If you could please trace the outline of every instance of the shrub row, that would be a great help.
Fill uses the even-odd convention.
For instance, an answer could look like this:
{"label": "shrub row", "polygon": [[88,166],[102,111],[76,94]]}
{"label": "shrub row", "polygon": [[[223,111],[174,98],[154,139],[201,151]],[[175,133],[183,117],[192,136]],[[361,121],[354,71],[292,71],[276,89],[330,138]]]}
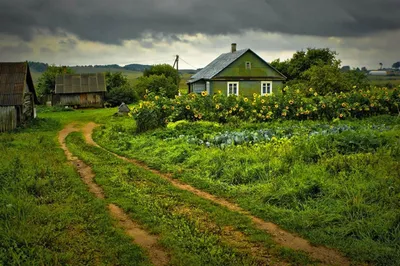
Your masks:
{"label": "shrub row", "polygon": [[139,104],[133,111],[133,115],[137,122],[137,130],[141,132],[166,125],[167,123],[182,120],[196,121],[201,120],[213,121],[222,123],[243,121],[258,122],[266,122],[278,119],[304,120],[333,119],[343,119],[351,117],[359,118],[382,114],[399,114],[400,93],[397,88],[390,90],[383,88],[377,88],[369,90],[354,90],[347,93],[338,93],[321,96],[312,88],[305,90],[295,90],[285,87],[280,94],[264,96],[254,94],[252,98],[237,96],[225,96],[220,92],[209,96],[205,91],[199,95],[194,93],[182,96],[178,96],[173,99],[157,96],[153,94],[147,95],[147,99]]}

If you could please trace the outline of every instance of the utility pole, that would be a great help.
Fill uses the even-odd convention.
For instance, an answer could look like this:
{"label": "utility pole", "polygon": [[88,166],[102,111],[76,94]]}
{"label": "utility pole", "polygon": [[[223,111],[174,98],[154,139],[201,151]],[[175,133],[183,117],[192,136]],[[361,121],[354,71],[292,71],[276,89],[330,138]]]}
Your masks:
{"label": "utility pole", "polygon": [[[177,79],[176,81],[178,89],[179,92],[179,55],[176,55],[175,61],[174,62],[173,67],[174,69],[176,64],[176,69],[178,73]],[[180,91],[179,94],[180,96]]]}

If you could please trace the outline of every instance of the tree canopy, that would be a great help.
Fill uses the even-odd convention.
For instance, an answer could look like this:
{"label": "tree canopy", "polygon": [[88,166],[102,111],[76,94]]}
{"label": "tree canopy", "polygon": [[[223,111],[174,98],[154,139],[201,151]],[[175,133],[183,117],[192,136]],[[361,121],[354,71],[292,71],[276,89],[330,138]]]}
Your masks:
{"label": "tree canopy", "polygon": [[154,65],[152,66],[148,69],[144,70],[143,75],[143,76],[148,77],[152,75],[163,75],[167,78],[171,78],[171,79],[176,86],[179,86],[180,80],[180,76],[178,71],[170,65],[166,64],[161,64],[157,65]]}
{"label": "tree canopy", "polygon": [[161,75],[157,75],[143,76],[137,79],[136,90],[141,97],[142,97],[148,93],[153,93],[157,95],[164,96],[171,98],[178,94],[178,87],[175,83],[172,77],[167,77],[163,74]]}

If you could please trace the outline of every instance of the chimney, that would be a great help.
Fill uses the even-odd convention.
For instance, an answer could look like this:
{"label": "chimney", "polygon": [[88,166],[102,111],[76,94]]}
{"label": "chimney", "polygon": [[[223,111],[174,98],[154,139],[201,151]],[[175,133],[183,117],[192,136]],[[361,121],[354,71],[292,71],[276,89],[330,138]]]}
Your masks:
{"label": "chimney", "polygon": [[231,46],[231,51],[232,53],[236,52],[237,48],[237,44],[236,43],[232,43]]}

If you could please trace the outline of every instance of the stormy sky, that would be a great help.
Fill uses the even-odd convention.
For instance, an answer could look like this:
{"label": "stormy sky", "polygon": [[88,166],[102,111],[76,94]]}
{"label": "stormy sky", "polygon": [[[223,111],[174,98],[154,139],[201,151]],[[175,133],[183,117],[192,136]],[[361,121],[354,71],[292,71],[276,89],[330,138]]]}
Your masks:
{"label": "stormy sky", "polygon": [[312,47],[329,47],[338,52],[343,65],[377,68],[380,62],[389,67],[396,61],[400,61],[400,0],[226,0],[57,0],[0,0],[0,61],[14,61],[29,60],[68,65],[141,63],[146,64],[173,63],[174,54],[179,54],[184,61],[181,61],[181,68],[203,67],[221,53],[230,51],[230,43],[236,42],[239,48],[251,48],[269,62],[277,58],[286,59],[296,51]]}

